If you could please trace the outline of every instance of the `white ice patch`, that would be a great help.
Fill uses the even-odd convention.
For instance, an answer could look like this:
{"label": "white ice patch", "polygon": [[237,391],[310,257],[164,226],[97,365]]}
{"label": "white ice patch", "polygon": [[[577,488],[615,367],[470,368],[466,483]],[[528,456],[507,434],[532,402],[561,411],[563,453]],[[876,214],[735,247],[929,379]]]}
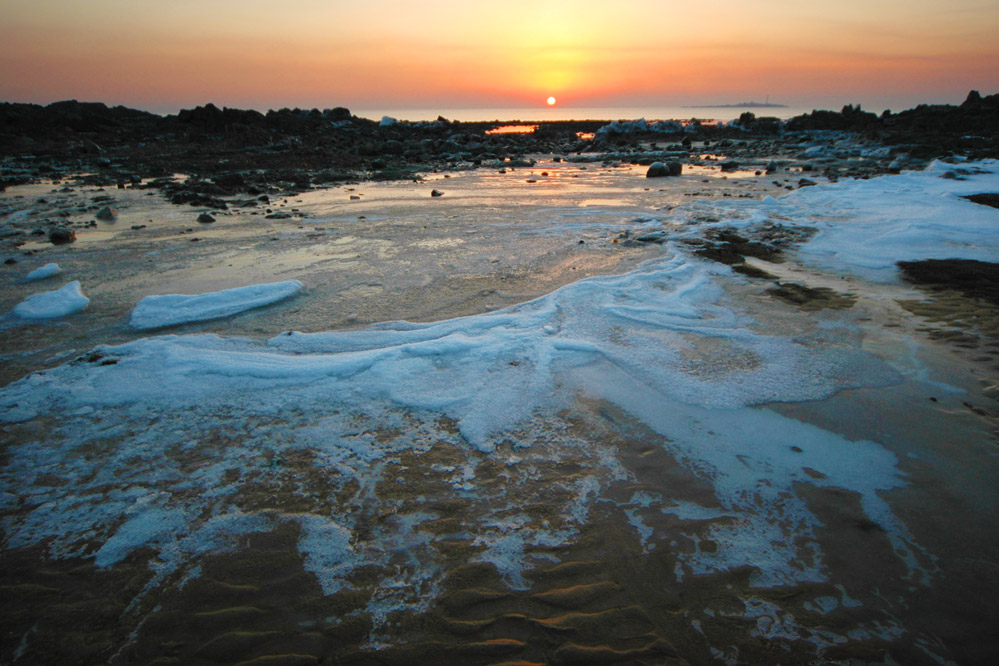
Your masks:
{"label": "white ice patch", "polygon": [[[877,443],[847,440],[841,436],[760,408],[717,409],[685,405],[621,373],[617,368],[591,366],[576,373],[595,395],[619,405],[668,439],[665,447],[683,464],[712,482],[724,514],[685,503],[663,506],[662,512],[698,522],[722,516],[703,533],[718,547],[679,555],[678,560],[690,573],[703,574],[745,566],[755,567],[751,584],[768,587],[825,580],[825,566],[813,531],[821,524],[794,490],[795,483],[846,489],[858,493],[864,513],[886,531],[899,557],[909,566],[911,575],[922,583],[928,575],[917,555],[923,554],[904,525],[896,519],[879,493],[904,486],[894,454]],[[702,537],[691,536],[696,544]]]}
{"label": "white ice patch", "polygon": [[296,280],[254,285],[195,295],[184,295],[176,294],[147,296],[141,300],[131,313],[130,326],[138,330],[148,330],[189,323],[217,319],[272,304],[290,297],[302,289],[302,283]]}
{"label": "white ice patch", "polygon": [[33,281],[45,279],[61,273],[63,271],[57,263],[49,263],[30,272],[25,276],[24,281]]}
{"label": "white ice patch", "polygon": [[[748,226],[775,221],[788,226],[805,226],[817,229],[818,233],[799,248],[799,256],[805,263],[836,271],[848,270],[874,282],[892,282],[898,278],[897,262],[931,259],[966,259],[993,262],[999,258],[999,223],[996,209],[971,202],[963,197],[971,194],[999,192],[999,160],[956,165],[934,161],[925,171],[911,171],[868,179],[844,179],[837,182],[802,188],[778,198],[766,197],[763,201],[715,202],[701,204],[690,209],[722,219],[721,225]],[[942,177],[946,172],[967,173],[960,179]]]}
{"label": "white ice patch", "polygon": [[60,318],[79,312],[86,308],[90,301],[82,292],[80,282],[75,280],[57,290],[33,295],[28,297],[14,307],[11,312],[15,316],[25,320],[44,320]]}

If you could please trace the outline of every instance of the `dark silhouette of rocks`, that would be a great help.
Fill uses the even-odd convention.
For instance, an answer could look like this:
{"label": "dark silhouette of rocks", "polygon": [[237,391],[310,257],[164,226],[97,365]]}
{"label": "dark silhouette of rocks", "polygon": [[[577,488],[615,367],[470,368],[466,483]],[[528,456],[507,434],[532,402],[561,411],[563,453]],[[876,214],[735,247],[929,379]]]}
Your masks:
{"label": "dark silhouette of rocks", "polygon": [[[72,100],[47,105],[0,103],[0,156],[6,157],[0,187],[57,177],[62,173],[91,173],[92,182],[121,187],[160,187],[171,201],[225,211],[224,197],[242,194],[257,196],[353,181],[408,179],[432,170],[486,166],[505,169],[531,165],[533,154],[555,154],[582,161],[608,159],[648,165],[692,158],[709,145],[742,162],[761,157],[760,167],[780,152],[782,144],[800,142],[797,133],[835,131],[856,134],[865,141],[893,147],[893,153],[917,160],[959,154],[975,159],[999,156],[999,95],[983,96],[973,90],[961,105],[923,105],[900,113],[877,116],[850,104],[838,112],[816,111],[783,122],[746,112],[735,123],[719,125],[698,122],[650,124],[644,131],[639,123],[621,132],[598,132],[608,121],[500,121],[464,123],[440,118],[432,122],[396,122],[385,125],[352,115],[347,108],[270,110],[266,113],[206,105],[164,116],[118,106]],[[531,134],[487,134],[499,125],[524,122],[538,128]],[[168,178],[177,172],[191,175],[185,184]]]}

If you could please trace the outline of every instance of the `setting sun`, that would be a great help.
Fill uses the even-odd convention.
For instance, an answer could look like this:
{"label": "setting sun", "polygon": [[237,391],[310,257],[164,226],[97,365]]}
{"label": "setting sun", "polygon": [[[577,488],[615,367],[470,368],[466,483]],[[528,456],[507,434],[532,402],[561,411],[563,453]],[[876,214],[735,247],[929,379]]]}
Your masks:
{"label": "setting sun", "polygon": [[549,96],[546,101],[549,106],[554,106],[556,103],[556,98],[553,96]]}

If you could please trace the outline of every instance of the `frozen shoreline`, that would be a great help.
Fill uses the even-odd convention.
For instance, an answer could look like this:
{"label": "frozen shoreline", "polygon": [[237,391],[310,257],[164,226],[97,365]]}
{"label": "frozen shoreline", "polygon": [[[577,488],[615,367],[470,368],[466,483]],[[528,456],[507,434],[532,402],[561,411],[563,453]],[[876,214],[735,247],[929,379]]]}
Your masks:
{"label": "frozen shoreline", "polygon": [[[358,258],[381,252],[410,265],[413,287],[399,302],[429,285],[420,262],[441,261],[443,271],[495,266],[491,259],[526,252],[591,266],[595,275],[518,304],[430,323],[380,322],[362,330],[281,334],[264,341],[229,334],[132,337],[0,388],[0,417],[11,440],[4,477],[6,550],[45,545],[50,558],[90,558],[99,569],[114,568],[145,547],[156,554],[152,580],[133,599],[129,617],[154,615],[148,592],[196,585],[200,568],[253,535],[296,525],[298,553],[326,596],[359,592],[366,600],[353,612],[371,618],[371,644],[392,639],[391,617],[428,611],[447,594],[446,545],[458,541],[467,559],[492,566],[508,590],[530,590],[533,572],[590,538],[588,525],[612,505],[636,555],[672,552],[667,587],[751,568],[736,598],[790,585],[819,590],[847,584],[838,612],[856,614],[851,635],[793,625],[808,610],[748,602],[741,616],[759,629],[758,616],[782,623],[787,641],[806,640],[818,653],[858,636],[892,645],[890,633],[859,608],[879,608],[877,599],[842,575],[813,494],[836,489],[859,504],[853,519],[867,521],[890,559],[895,591],[932,587],[942,575],[938,545],[900,497],[920,490],[910,482],[919,458],[946,455],[909,432],[903,423],[872,424],[862,415],[859,436],[843,421],[820,426],[766,407],[769,403],[834,404],[844,396],[908,396],[933,397],[950,410],[971,397],[973,378],[942,376],[892,301],[908,291],[888,272],[898,259],[920,258],[946,240],[949,257],[994,258],[999,250],[990,231],[996,211],[961,199],[964,194],[999,190],[999,165],[935,165],[926,172],[824,185],[765,200],[671,200],[669,194],[648,193],[640,175],[611,172],[577,189],[570,179],[578,167],[548,164],[547,206],[521,210],[484,176],[439,180],[449,202],[431,204],[424,185],[367,187],[359,204],[302,199],[300,209],[314,214],[276,232],[324,243],[338,273],[366,265]],[[768,297],[762,285],[692,253],[723,226],[755,238],[777,225],[818,228],[809,241],[783,250],[790,263],[767,266],[819,286],[838,282],[859,304],[809,315]],[[648,480],[625,454],[625,432],[641,427],[649,444],[710,491],[695,498]],[[404,253],[384,242],[357,245],[351,224],[388,225],[404,210],[417,228],[447,214],[446,234],[408,237]],[[456,497],[469,508],[457,527],[438,531],[444,497]],[[602,425],[617,448],[572,430],[573,420]],[[668,242],[621,248],[633,229],[666,235]],[[300,274],[311,295],[332,278],[306,263]],[[571,454],[582,471],[548,477],[541,471]],[[217,232],[218,247],[248,243],[235,224]],[[258,485],[270,483],[286,506],[257,503]],[[301,507],[325,487],[349,499]],[[247,316],[250,328],[286,315],[278,312]],[[97,441],[112,442],[101,457],[80,454]],[[365,523],[386,512],[399,516],[372,531]],[[641,264],[628,270],[618,255],[632,249]],[[286,271],[305,244],[269,270]],[[610,182],[630,177],[634,185],[609,194]],[[951,416],[954,434],[968,429],[965,415]],[[496,217],[468,218],[484,201]],[[627,415],[620,423],[602,416],[611,407]],[[583,249],[566,250],[566,235],[583,240]],[[367,568],[383,572],[373,584],[361,574]],[[44,438],[31,427],[51,420]],[[623,211],[607,202],[614,196],[627,201]],[[110,326],[122,328],[120,306]],[[955,168],[965,180],[941,177]],[[504,478],[484,473],[499,464]],[[620,274],[598,275],[606,265]]]}

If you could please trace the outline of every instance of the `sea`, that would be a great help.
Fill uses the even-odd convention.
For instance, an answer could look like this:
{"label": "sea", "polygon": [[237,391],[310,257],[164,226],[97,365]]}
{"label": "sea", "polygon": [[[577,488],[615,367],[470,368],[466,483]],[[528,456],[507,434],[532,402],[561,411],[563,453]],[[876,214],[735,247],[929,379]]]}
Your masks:
{"label": "sea", "polygon": [[556,105],[549,107],[418,109],[381,108],[351,110],[353,114],[360,117],[378,120],[386,116],[399,120],[416,122],[436,120],[440,117],[463,122],[510,121],[623,120],[686,120],[694,118],[704,120],[729,121],[738,118],[743,112],[750,111],[759,117],[768,116],[786,119],[813,111],[815,107],[787,106],[666,106],[628,107],[577,107]]}

